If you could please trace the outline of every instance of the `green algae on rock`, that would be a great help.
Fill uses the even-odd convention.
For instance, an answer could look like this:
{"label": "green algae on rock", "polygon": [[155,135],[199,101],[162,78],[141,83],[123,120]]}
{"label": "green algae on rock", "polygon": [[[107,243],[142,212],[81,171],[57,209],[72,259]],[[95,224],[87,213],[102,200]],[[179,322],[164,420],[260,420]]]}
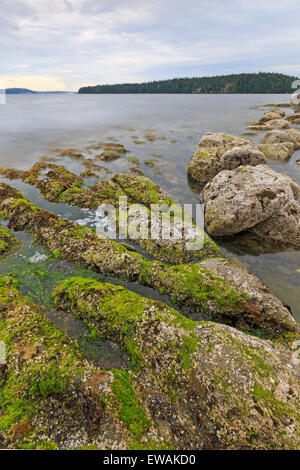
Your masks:
{"label": "green algae on rock", "polygon": [[269,338],[284,338],[285,333],[290,332],[294,335],[297,331],[297,325],[289,310],[270,291],[265,284],[256,277],[250,274],[243,268],[223,258],[212,258],[199,263],[193,264],[165,267],[154,262],[143,265],[139,279],[147,285],[155,286],[160,291],[170,296],[174,303],[179,306],[189,315],[200,313],[211,320],[235,326],[245,331],[254,331],[258,328]]}
{"label": "green algae on rock", "polygon": [[[41,171],[47,167],[44,165],[36,164],[25,176],[25,182],[30,177],[29,182],[39,188],[45,198],[51,201],[60,202],[70,205],[95,210],[102,204],[110,204],[119,209],[119,197],[127,197],[129,206],[133,209],[129,217],[128,225],[136,227],[134,241],[130,236],[130,231],[127,231],[127,237],[138,244],[151,255],[156,258],[171,264],[199,261],[208,257],[219,255],[220,251],[211,238],[200,228],[195,226],[192,221],[185,219],[185,226],[183,226],[183,212],[180,206],[176,206],[177,215],[170,212],[172,220],[170,229],[175,236],[163,236],[162,228],[168,224],[167,214],[162,214],[156,222],[156,226],[152,223],[153,219],[150,212],[151,204],[166,204],[166,210],[174,208],[174,202],[163,192],[161,188],[148,179],[142,176],[119,174],[109,180],[97,183],[89,189],[81,187],[83,183],[83,179],[61,167],[51,164],[51,170],[41,179],[37,179]],[[132,207],[133,204],[143,204],[148,208],[144,216],[148,232],[147,238],[142,231],[141,216],[141,209]],[[116,220],[119,230],[120,217]],[[155,230],[156,236],[150,235]],[[194,241],[194,249],[190,248]]]}
{"label": "green algae on rock", "polygon": [[151,433],[151,440],[148,435],[152,423],[134,390],[131,377],[123,370],[101,370],[83,358],[76,343],[67,338],[50,323],[45,317],[43,309],[21,297],[11,277],[0,277],[0,302],[3,307],[0,314],[1,322],[0,339],[6,345],[6,356],[0,367],[0,448],[35,449],[73,449],[91,446],[100,449],[127,449],[134,445],[146,446],[167,445],[161,433]]}
{"label": "green algae on rock", "polygon": [[15,238],[11,232],[10,232],[0,225],[0,257],[4,255],[6,255],[11,252],[11,250],[19,245],[19,242],[16,241]]}
{"label": "green algae on rock", "polygon": [[173,309],[159,302],[144,298],[121,287],[80,278],[74,278],[64,282],[54,292],[54,299],[57,307],[74,312],[88,324],[93,326],[104,338],[111,338],[120,343],[126,352],[131,356],[134,378],[139,385],[139,393],[155,424],[164,430],[166,439],[175,444],[175,448],[196,449],[210,448],[227,449],[251,448],[256,449],[285,448],[290,449],[299,447],[299,404],[297,400],[299,385],[296,369],[291,360],[291,353],[278,345],[243,333],[230,327],[209,322],[192,322]]}
{"label": "green algae on rock", "polygon": [[[147,286],[158,289],[169,296],[189,313],[198,313],[207,315],[211,319],[236,325],[246,329],[251,329],[260,327],[262,323],[268,334],[281,337],[284,331],[295,331],[295,324],[289,311],[283,304],[270,293],[264,284],[258,284],[257,288],[251,294],[251,302],[244,301],[248,298],[247,290],[243,292],[243,285],[239,288],[233,283],[226,280],[210,271],[201,263],[173,266],[167,266],[156,261],[150,261],[138,254],[128,250],[123,246],[94,231],[63,219],[56,215],[41,209],[22,197],[21,192],[5,184],[0,182],[0,216],[8,218],[10,227],[17,231],[24,230],[31,232],[38,242],[57,256],[71,261],[100,273],[129,281],[137,281]],[[281,313],[274,313],[273,304],[269,302],[271,296]],[[244,269],[243,277],[251,276]],[[283,323],[282,318],[287,319]],[[219,262],[217,257],[215,263]]]}

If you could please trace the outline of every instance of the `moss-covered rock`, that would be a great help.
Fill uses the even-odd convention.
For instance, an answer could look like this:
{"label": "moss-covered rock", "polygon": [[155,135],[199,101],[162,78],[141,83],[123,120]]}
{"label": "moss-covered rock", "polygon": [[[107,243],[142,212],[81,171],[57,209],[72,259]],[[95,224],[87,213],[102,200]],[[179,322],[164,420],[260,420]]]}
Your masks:
{"label": "moss-covered rock", "polygon": [[222,258],[215,258],[191,265],[183,265],[168,267],[151,263],[143,264],[143,268],[140,273],[139,279],[147,285],[155,286],[161,292],[171,297],[174,303],[180,306],[188,315],[199,314],[214,321],[235,326],[245,331],[258,331],[270,338],[283,338],[286,332],[297,333],[297,325],[289,310],[270,291],[257,277],[250,274],[242,267]]}
{"label": "moss-covered rock", "polygon": [[57,307],[74,312],[88,324],[93,326],[104,338],[112,338],[120,343],[124,349],[131,357],[135,380],[139,385],[139,392],[156,426],[164,430],[165,437],[177,447],[188,449],[234,449],[249,448],[260,449],[281,448],[296,449],[299,445],[299,403],[297,398],[299,391],[297,372],[292,362],[291,354],[280,346],[242,333],[232,328],[208,322],[192,322],[164,304],[141,297],[121,287],[78,278],[67,280],[56,289],[54,294]]}
{"label": "moss-covered rock", "polygon": [[9,253],[13,248],[18,246],[19,244],[16,240],[12,233],[10,232],[0,225],[0,257]]}
{"label": "moss-covered rock", "polygon": [[92,446],[98,449],[127,449],[133,446],[161,446],[169,448],[162,433],[154,431],[151,419],[141,402],[130,376],[127,372],[115,369],[102,371],[84,359],[76,343],[67,338],[46,319],[43,310],[20,296],[11,277],[0,277],[0,317],[1,321],[0,339],[5,345],[5,357],[1,358],[0,371],[0,448],[35,449],[73,449]]}
{"label": "moss-covered rock", "polygon": [[[286,323],[282,324],[281,317],[276,314],[274,319],[274,312],[268,308],[269,296],[265,296],[265,302],[261,303],[261,296],[254,291],[252,296],[253,302],[258,304],[258,311],[265,310],[266,314],[262,321],[262,315],[253,315],[253,305],[240,301],[248,296],[236,285],[213,273],[200,263],[175,266],[170,267],[155,261],[149,261],[139,254],[129,251],[125,247],[90,229],[79,226],[47,211],[41,209],[22,197],[22,193],[3,183],[0,186],[0,216],[8,218],[10,227],[17,231],[22,230],[30,231],[37,241],[57,256],[74,262],[95,271],[129,281],[138,281],[143,284],[158,289],[161,293],[165,293],[190,313],[204,313],[217,321],[241,325],[245,328],[259,327],[263,320],[264,328],[276,335],[281,335],[287,328]],[[289,315],[288,311],[278,300],[278,307]],[[261,294],[265,287],[261,286]],[[249,274],[245,270],[243,275]]]}
{"label": "moss-covered rock", "polygon": [[296,150],[300,148],[300,132],[294,129],[290,129],[286,130],[273,130],[268,132],[262,137],[261,142],[263,144],[273,144],[290,142],[294,145],[294,149]]}
{"label": "moss-covered rock", "polygon": [[[190,219],[185,221],[187,226],[183,229],[183,213],[180,205],[176,207],[177,214],[171,213],[172,222],[170,228],[174,235],[165,236],[162,230],[163,226],[167,227],[167,214],[163,215],[153,222],[150,211],[152,204],[166,205],[166,210],[175,204],[161,189],[149,179],[142,176],[119,174],[108,180],[97,183],[89,189],[81,187],[84,181],[80,178],[62,167],[51,165],[51,169],[40,179],[38,178],[44,166],[35,165],[25,178],[34,177],[29,182],[39,188],[45,198],[51,201],[60,202],[70,205],[96,210],[102,204],[110,204],[119,209],[119,197],[127,197],[129,209],[134,204],[144,204],[147,209],[144,215],[144,224],[141,223],[141,212],[135,207],[128,217],[128,226],[135,227],[133,240],[133,231],[127,230],[128,239],[135,242],[150,253],[153,257],[171,264],[200,261],[208,257],[219,255],[220,251],[211,238],[201,229],[196,227]],[[120,217],[117,217],[117,232],[119,232]],[[147,234],[143,233],[142,226],[147,226]],[[194,249],[190,248],[194,241]],[[155,231],[155,236],[151,236]]]}

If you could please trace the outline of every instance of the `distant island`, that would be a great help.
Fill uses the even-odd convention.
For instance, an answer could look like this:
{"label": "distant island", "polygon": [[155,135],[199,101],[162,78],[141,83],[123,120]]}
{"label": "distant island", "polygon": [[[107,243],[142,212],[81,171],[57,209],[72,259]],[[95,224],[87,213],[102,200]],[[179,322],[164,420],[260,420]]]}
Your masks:
{"label": "distant island", "polygon": [[78,93],[83,94],[146,93],[171,93],[177,94],[181,93],[190,94],[219,94],[223,93],[227,94],[240,93],[291,93],[291,86],[293,82],[297,77],[276,73],[249,73],[225,75],[210,77],[179,78],[141,83],[129,83],[109,85],[100,85],[83,87],[79,89]]}
{"label": "distant island", "polygon": [[34,91],[29,89],[23,88],[7,88],[9,89],[1,90],[0,91],[0,92],[4,92],[7,94],[59,94],[70,93],[72,92],[64,91]]}

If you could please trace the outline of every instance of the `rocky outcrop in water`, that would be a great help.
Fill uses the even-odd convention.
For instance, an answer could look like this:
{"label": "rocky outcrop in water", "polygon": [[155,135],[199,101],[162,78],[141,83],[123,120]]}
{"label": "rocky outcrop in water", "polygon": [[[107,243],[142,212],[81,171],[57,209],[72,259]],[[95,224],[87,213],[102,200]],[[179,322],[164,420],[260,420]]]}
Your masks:
{"label": "rocky outcrop in water", "polygon": [[286,119],[284,111],[279,108],[276,108],[269,111],[265,112],[262,118],[258,122],[252,121],[249,124],[248,129],[252,130],[265,131],[276,129],[290,129],[290,122]]}
{"label": "rocky outcrop in water", "polygon": [[[100,205],[109,204],[117,209],[116,220],[111,221],[116,227],[117,236],[121,231],[120,224],[121,216],[119,212],[119,197],[126,197],[128,205],[128,226],[136,230],[127,230],[127,238],[136,243],[157,259],[171,264],[200,261],[208,257],[219,255],[220,251],[211,238],[199,227],[195,226],[190,217],[186,217],[184,227],[183,222],[184,212],[182,208],[168,197],[166,193],[149,179],[142,176],[118,174],[109,180],[97,183],[89,188],[84,187],[82,178],[60,166],[44,163],[37,163],[29,171],[24,173],[22,178],[24,182],[29,183],[37,187],[48,201],[97,210]],[[158,217],[152,217],[150,210],[153,204],[165,206]],[[171,220],[169,237],[163,230],[167,230],[168,216]],[[141,204],[145,205],[143,209],[136,205]],[[189,248],[194,242],[194,249]],[[171,206],[173,211],[167,212]],[[151,233],[157,234],[151,237]]]}
{"label": "rocky outcrop in water", "polygon": [[233,235],[249,230],[262,238],[268,244],[282,244],[282,246],[300,249],[300,209],[297,199],[300,193],[300,188],[295,182],[285,175],[279,174],[266,165],[259,165],[255,167],[242,166],[235,170],[221,172],[203,189],[202,194],[205,206],[205,221],[209,233],[213,235]]}
{"label": "rocky outcrop in water", "polygon": [[276,109],[273,109],[264,113],[263,117],[259,120],[260,123],[264,123],[270,121],[278,119],[283,119],[281,118],[285,117],[285,113],[282,109],[278,108],[274,108]]}
{"label": "rocky outcrop in water", "polygon": [[187,168],[188,175],[194,180],[201,184],[205,184],[208,182],[221,171],[228,169],[232,170],[241,165],[256,165],[266,163],[265,157],[257,145],[253,141],[240,137],[233,136],[228,134],[207,132],[202,138]]}
{"label": "rocky outcrop in water", "polygon": [[6,357],[1,366],[0,421],[0,448],[35,449],[182,449],[267,449],[271,448],[296,449],[299,442],[299,412],[297,371],[288,350],[279,345],[244,334],[230,327],[209,322],[194,322],[162,303],[144,298],[121,287],[80,278],[74,278],[62,283],[53,293],[56,306],[77,315],[103,338],[107,338],[120,345],[129,358],[128,369],[101,370],[84,358],[77,344],[55,328],[45,317],[45,310],[21,297],[12,278],[0,276],[0,300],[6,299],[0,314],[3,325],[0,336],[6,347]]}
{"label": "rocky outcrop in water", "polygon": [[[178,265],[170,267],[156,261],[150,261],[100,234],[98,235],[92,230],[68,221],[38,207],[22,197],[20,192],[1,182],[0,187],[0,215],[8,219],[10,227],[17,231],[30,231],[38,242],[57,256],[71,261],[98,272],[128,281],[137,281],[150,287],[158,289],[161,294],[165,294],[189,314],[198,313],[216,321],[228,323],[250,331],[260,326],[270,337],[282,337],[285,331],[296,332],[296,325],[289,311],[278,300],[278,307],[282,313],[274,318],[274,311],[269,309],[269,292],[264,303],[257,304],[258,311],[266,311],[266,317],[259,315],[253,315],[253,305],[247,302],[247,292],[244,293],[234,284],[208,270],[202,263]],[[261,300],[261,294],[257,292],[256,298]],[[282,322],[284,316],[286,321]]]}
{"label": "rocky outcrop in water", "polygon": [[268,132],[262,137],[261,142],[263,144],[273,144],[290,142],[294,144],[294,149],[296,150],[300,148],[300,132],[295,130],[296,129],[291,129],[289,130],[275,130]]}
{"label": "rocky outcrop in water", "polygon": [[276,172],[266,165],[259,165],[255,167],[247,166],[241,166],[235,170],[227,170],[220,173],[209,183],[204,188],[201,194],[205,205],[205,221],[209,232],[213,235],[230,235],[244,231],[252,227],[274,215],[291,200],[295,201],[293,190],[286,177]]}
{"label": "rocky outcrop in water", "polygon": [[295,146],[293,142],[284,142],[282,143],[270,143],[260,145],[260,149],[264,154],[267,159],[282,161],[287,161],[291,158],[294,153],[295,149]]}
{"label": "rocky outcrop in water", "polygon": [[57,307],[77,313],[86,324],[92,325],[101,336],[118,342],[129,355],[136,369],[133,381],[138,383],[139,395],[156,428],[175,448],[222,449],[255,448],[296,448],[299,440],[298,411],[299,404],[297,399],[299,383],[296,370],[291,362],[291,354],[273,343],[249,336],[229,327],[208,322],[194,322],[185,318],[177,312],[163,304],[140,297],[121,287],[75,278],[67,281],[57,288],[54,294]]}

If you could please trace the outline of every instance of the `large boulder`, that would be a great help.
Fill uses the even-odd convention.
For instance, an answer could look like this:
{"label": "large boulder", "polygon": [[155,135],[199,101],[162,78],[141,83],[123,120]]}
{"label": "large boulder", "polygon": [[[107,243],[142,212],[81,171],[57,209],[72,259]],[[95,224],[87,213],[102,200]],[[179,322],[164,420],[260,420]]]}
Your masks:
{"label": "large boulder", "polygon": [[290,182],[287,177],[276,172],[266,165],[258,165],[254,167],[250,166],[241,166],[235,170],[227,170],[220,173],[209,183],[205,187],[202,192],[202,195],[205,206],[205,221],[208,231],[213,235],[232,235],[249,229],[271,217],[278,213],[288,202],[295,200],[294,193]]}
{"label": "large boulder", "polygon": [[187,168],[188,175],[194,180],[201,184],[205,184],[213,178],[221,171],[225,169],[234,169],[241,165],[256,165],[266,163],[266,159],[255,142],[244,138],[221,133],[216,133],[207,132],[202,138]]}
{"label": "large boulder", "polygon": [[299,94],[297,90],[296,92],[294,92],[291,98],[290,104],[292,107],[295,113],[296,113],[300,112],[300,92]]}
{"label": "large boulder", "polygon": [[291,200],[274,215],[254,227],[250,229],[250,233],[254,235],[264,243],[266,240],[269,245],[271,244],[275,247],[292,247],[298,250],[300,249],[300,207],[297,201],[293,201]]}

